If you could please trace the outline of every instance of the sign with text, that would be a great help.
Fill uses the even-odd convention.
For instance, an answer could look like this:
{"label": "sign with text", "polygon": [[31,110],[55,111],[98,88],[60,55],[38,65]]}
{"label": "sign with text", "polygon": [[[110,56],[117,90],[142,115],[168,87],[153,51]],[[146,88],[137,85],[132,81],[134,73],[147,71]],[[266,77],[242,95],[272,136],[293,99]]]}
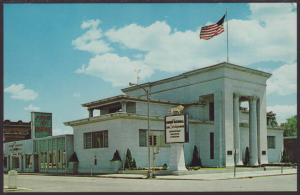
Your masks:
{"label": "sign with text", "polygon": [[188,119],[188,115],[174,115],[170,116],[166,116],[165,119],[165,141],[167,144],[172,143],[184,143],[189,141]]}
{"label": "sign with text", "polygon": [[38,138],[50,136],[52,135],[52,113],[36,112],[31,112],[31,122],[32,138]]}

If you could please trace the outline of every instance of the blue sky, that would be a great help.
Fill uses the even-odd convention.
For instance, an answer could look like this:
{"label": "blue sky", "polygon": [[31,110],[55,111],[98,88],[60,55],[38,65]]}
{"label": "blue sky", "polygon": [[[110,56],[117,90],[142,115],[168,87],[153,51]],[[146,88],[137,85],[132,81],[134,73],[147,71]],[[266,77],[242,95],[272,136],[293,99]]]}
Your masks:
{"label": "blue sky", "polygon": [[200,40],[198,36],[201,27],[218,21],[228,8],[230,62],[241,65],[273,73],[272,78],[268,81],[267,94],[267,109],[275,111],[281,123],[286,118],[296,113],[296,5],[291,3],[279,4],[262,4],[222,3],[200,4],[192,3],[188,4],[10,4],[4,4],[4,119],[30,121],[30,111],[37,110],[53,113],[53,126],[54,134],[71,133],[71,128],[64,126],[62,122],[87,117],[87,111],[81,107],[82,103],[121,94],[121,89],[127,86],[129,81],[136,82],[136,74],[135,70],[140,69],[140,83],[164,78],[197,68],[205,67],[226,60],[226,34],[224,33],[208,41]]}

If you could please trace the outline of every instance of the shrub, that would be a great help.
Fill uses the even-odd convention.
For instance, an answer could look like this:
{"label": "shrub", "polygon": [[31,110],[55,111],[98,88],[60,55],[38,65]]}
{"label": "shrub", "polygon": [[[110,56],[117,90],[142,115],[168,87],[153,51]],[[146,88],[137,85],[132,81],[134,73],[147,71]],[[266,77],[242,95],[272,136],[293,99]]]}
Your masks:
{"label": "shrub", "polygon": [[76,152],[73,152],[73,153],[69,160],[71,162],[79,162],[78,158],[77,157]]}
{"label": "shrub", "polygon": [[283,150],[282,156],[281,157],[281,161],[282,163],[286,163],[289,162],[289,157],[286,151],[287,150]]}
{"label": "shrub", "polygon": [[190,166],[195,167],[195,166],[199,167],[203,166],[202,165],[200,157],[197,146],[195,145],[193,150],[193,154],[192,163],[191,161]]}
{"label": "shrub", "polygon": [[250,148],[246,147],[245,152],[245,156],[244,165],[249,165],[250,161],[250,154],[249,149]]}
{"label": "shrub", "polygon": [[111,161],[121,161],[121,158],[118,150],[116,150]]}
{"label": "shrub", "polygon": [[136,163],[134,158],[133,160],[131,153],[129,149],[127,149],[126,156],[126,158],[124,168],[131,169],[136,168]]}
{"label": "shrub", "polygon": [[163,170],[167,170],[167,166],[168,167],[166,163],[164,163],[162,167]]}
{"label": "shrub", "polygon": [[136,168],[136,162],[134,158],[133,159],[131,167],[133,168]]}

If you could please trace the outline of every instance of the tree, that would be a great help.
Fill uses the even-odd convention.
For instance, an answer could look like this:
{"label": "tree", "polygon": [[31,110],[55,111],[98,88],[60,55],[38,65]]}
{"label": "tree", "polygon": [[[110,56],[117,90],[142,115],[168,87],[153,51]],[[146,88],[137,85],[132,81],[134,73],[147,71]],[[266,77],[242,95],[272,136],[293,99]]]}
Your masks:
{"label": "tree", "polygon": [[130,169],[131,167],[132,156],[130,150],[128,149],[127,148],[126,157],[124,168],[126,168]]}
{"label": "tree", "polygon": [[136,168],[136,164],[135,159],[132,158],[131,151],[128,149],[127,148],[126,157],[124,168],[130,169],[135,168]]}
{"label": "tree", "polygon": [[267,113],[267,126],[273,127],[277,127],[278,125],[278,124],[276,120],[276,114],[271,111]]}
{"label": "tree", "polygon": [[282,127],[284,128],[284,135],[285,137],[290,136],[297,136],[297,115],[293,116],[289,118],[288,118],[286,123],[282,123],[281,126]]}
{"label": "tree", "polygon": [[191,166],[202,166],[201,160],[200,157],[197,146],[195,144],[193,151],[193,158],[192,159]]}
{"label": "tree", "polygon": [[281,156],[281,161],[282,163],[286,163],[290,162],[289,157],[286,151],[287,150],[283,150],[282,157]]}
{"label": "tree", "polygon": [[121,161],[121,158],[118,150],[116,150],[111,161]]}
{"label": "tree", "polygon": [[250,154],[248,146],[247,148],[246,146],[245,155],[244,165],[249,165],[250,159]]}

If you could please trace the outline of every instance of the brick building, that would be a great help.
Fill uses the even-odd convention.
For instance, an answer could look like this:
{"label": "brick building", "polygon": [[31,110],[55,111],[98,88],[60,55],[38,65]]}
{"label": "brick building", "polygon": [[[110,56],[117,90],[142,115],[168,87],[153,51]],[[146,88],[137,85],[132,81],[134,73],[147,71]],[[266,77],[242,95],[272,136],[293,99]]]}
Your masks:
{"label": "brick building", "polygon": [[9,120],[5,120],[3,124],[3,140],[4,142],[8,142],[22,140],[31,139],[31,122],[24,122],[20,120],[16,122],[11,121]]}
{"label": "brick building", "polygon": [[295,136],[291,137],[284,137],[284,149],[286,152],[288,159],[289,163],[290,162],[296,163],[297,157],[297,137]]}

